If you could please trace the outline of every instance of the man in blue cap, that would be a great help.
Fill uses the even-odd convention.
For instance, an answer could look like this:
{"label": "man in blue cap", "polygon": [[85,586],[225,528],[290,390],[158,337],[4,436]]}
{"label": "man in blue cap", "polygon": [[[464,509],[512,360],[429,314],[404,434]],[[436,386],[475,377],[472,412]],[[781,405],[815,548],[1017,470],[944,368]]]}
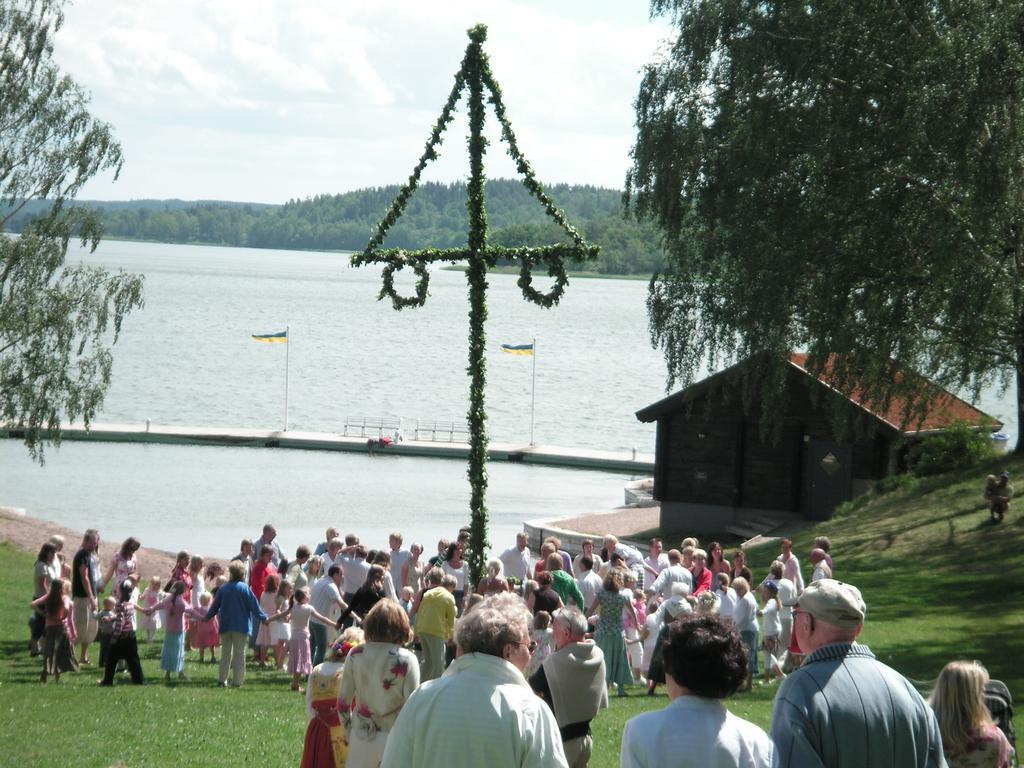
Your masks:
{"label": "man in blue cap", "polygon": [[875,658],[867,646],[856,643],[864,621],[866,606],[857,587],[830,579],[822,579],[807,585],[793,610],[793,630],[806,659],[803,666],[788,676],[779,688],[773,709],[771,734],[782,768],[946,768],[941,737],[935,714],[908,680]]}

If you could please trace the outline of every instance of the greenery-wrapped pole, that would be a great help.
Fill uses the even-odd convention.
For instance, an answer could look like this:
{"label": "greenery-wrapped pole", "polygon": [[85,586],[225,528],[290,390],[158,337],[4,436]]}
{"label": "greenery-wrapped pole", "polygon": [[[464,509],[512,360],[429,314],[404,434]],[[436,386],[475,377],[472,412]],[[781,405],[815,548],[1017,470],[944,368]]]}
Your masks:
{"label": "greenery-wrapped pole", "polygon": [[[546,308],[557,304],[568,283],[564,261],[582,262],[596,257],[599,249],[586,243],[549,198],[519,148],[482,45],[486,38],[486,26],[478,25],[469,30],[470,41],[452,90],[417,164],[363,252],[352,257],[351,265],[383,264],[381,298],[389,297],[395,310],[423,305],[428,295],[429,275],[427,268],[430,263],[466,261],[470,309],[468,372],[471,378],[469,411],[467,417],[470,439],[468,477],[471,488],[471,534],[469,560],[474,584],[483,576],[487,548],[486,469],[488,438],[486,428],[485,394],[486,378],[485,342],[487,272],[499,258],[520,264],[519,286],[525,299]],[[388,232],[401,215],[417,186],[424,167],[437,157],[442,134],[450,122],[459,97],[468,85],[470,134],[468,142],[471,175],[468,190],[468,243],[465,249],[424,249],[411,252],[381,248]],[[488,247],[484,164],[487,142],[483,134],[485,118],[485,88],[502,129],[502,137],[526,187],[565,234],[567,242],[529,248]],[[394,285],[395,272],[409,266],[418,277],[414,296],[399,296]],[[543,263],[555,284],[544,294],[532,287],[532,268]]]}
{"label": "greenery-wrapped pole", "polygon": [[486,429],[485,395],[486,365],[484,354],[486,339],[485,324],[487,316],[486,298],[487,282],[486,242],[487,226],[485,203],[485,179],[483,162],[487,141],[483,134],[485,116],[481,70],[481,46],[487,34],[484,27],[476,27],[470,33],[471,44],[467,52],[468,80],[470,92],[469,107],[470,136],[469,141],[470,167],[467,207],[469,217],[468,242],[470,254],[467,278],[469,288],[470,322],[468,358],[471,381],[469,410],[467,416],[470,438],[468,477],[471,488],[470,508],[471,512],[470,565],[474,584],[481,578],[487,549],[487,511],[485,499],[488,480],[486,468],[488,437]]}

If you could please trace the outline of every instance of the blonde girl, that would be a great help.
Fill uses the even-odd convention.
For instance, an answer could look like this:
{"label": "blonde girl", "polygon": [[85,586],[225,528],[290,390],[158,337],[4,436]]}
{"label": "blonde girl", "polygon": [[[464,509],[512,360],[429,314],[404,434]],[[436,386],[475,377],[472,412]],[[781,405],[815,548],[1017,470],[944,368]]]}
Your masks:
{"label": "blonde girl", "polygon": [[[199,555],[192,555],[189,562],[189,573],[192,583],[191,592],[186,598],[192,608],[198,610],[200,606],[199,598],[206,589],[203,572],[204,564],[204,558]],[[186,624],[185,647],[186,651],[192,650],[196,628],[195,623],[186,618]]]}
{"label": "blonde girl", "polygon": [[156,631],[161,625],[161,617],[160,613],[146,614],[143,609],[155,606],[164,597],[161,593],[162,580],[158,577],[152,577],[148,583],[140,598],[140,610],[143,614],[137,619],[138,630],[145,630],[145,641],[148,645],[154,641]]}
{"label": "blonde girl", "polygon": [[[279,612],[277,605],[277,595],[281,582],[281,578],[277,573],[267,575],[263,592],[259,600],[259,604],[262,611],[269,616]],[[261,668],[265,666],[268,659],[270,649],[274,646],[274,641],[269,624],[264,622],[260,624],[256,640],[255,660]]]}
{"label": "blonde girl", "polygon": [[[202,664],[205,660],[205,649],[210,649],[210,664],[217,664],[216,649],[220,643],[219,626],[219,617],[216,616],[207,621],[197,621],[192,624],[195,630],[194,641],[194,647],[199,648],[199,660]],[[199,614],[191,614],[197,618],[203,618],[209,610],[213,597],[210,592],[204,591],[199,598],[200,606],[198,610]]]}
{"label": "blonde girl", "polygon": [[313,585],[320,579],[324,577],[323,562],[319,557],[313,557],[306,563],[306,572],[308,580],[307,588],[312,589]]}
{"label": "blonde girl", "polygon": [[643,640],[641,636],[641,628],[645,627],[646,617],[646,603],[643,593],[637,589],[637,578],[632,572],[627,572],[624,576],[624,588],[631,593],[634,610],[634,615],[624,615],[624,626],[627,655],[633,679],[636,684],[646,686],[647,682],[643,675]]}
{"label": "blonde girl", "polygon": [[950,768],[966,768],[970,766],[991,766],[995,768],[1009,768],[1013,752],[1006,737],[994,723],[984,702],[983,691],[990,678],[986,669],[977,661],[956,661],[948,663],[940,674],[928,702],[936,713],[946,758]]}

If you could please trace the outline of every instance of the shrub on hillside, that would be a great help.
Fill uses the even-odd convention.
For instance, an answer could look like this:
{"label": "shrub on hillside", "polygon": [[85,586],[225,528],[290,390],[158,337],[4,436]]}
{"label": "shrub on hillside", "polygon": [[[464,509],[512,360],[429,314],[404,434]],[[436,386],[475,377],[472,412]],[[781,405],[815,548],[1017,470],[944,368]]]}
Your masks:
{"label": "shrub on hillside", "polygon": [[889,476],[882,479],[877,482],[874,487],[875,493],[882,494],[889,493],[898,490],[914,488],[918,482],[917,478],[913,475],[904,473]]}
{"label": "shrub on hillside", "polygon": [[972,467],[994,457],[995,453],[989,431],[973,429],[964,424],[957,424],[939,434],[927,437],[916,443],[910,449],[909,458],[913,473],[918,476],[928,476]]}

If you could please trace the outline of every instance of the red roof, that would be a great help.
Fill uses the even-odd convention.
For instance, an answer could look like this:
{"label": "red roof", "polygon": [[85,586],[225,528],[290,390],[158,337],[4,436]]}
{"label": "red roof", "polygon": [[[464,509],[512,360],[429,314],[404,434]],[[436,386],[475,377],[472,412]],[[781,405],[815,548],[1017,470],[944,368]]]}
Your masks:
{"label": "red roof", "polygon": [[[990,425],[997,429],[1002,428],[1002,424],[957,396],[922,377],[922,388],[929,386],[934,388],[935,395],[926,405],[923,420],[918,412],[910,417],[909,424],[904,424],[905,414],[909,411],[907,399],[893,398],[884,411],[864,403],[861,392],[844,393],[835,387],[829,377],[831,359],[818,379],[821,383],[846,397],[853,403],[903,434],[940,430],[961,423],[971,426],[983,426]],[[808,357],[807,353],[790,353],[790,363],[807,375],[806,361]],[[902,377],[903,373],[896,373],[897,377]]]}

